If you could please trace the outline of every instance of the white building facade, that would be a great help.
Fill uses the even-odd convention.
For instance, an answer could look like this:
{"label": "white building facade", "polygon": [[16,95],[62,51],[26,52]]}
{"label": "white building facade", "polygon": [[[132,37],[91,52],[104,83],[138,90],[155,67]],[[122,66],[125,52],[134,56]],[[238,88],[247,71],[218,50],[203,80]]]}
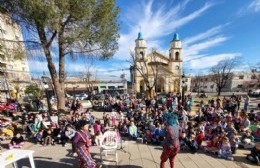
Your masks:
{"label": "white building facade", "polygon": [[[19,86],[19,90],[24,90],[26,85],[30,83],[31,79],[26,53],[25,47],[23,41],[23,37],[21,28],[17,23],[13,22],[11,18],[6,14],[0,13],[0,54],[4,57],[0,58],[1,65],[5,65],[1,67],[1,80],[0,78],[1,83],[0,86],[1,90],[9,90],[8,92],[15,92],[17,91]],[[7,84],[8,82],[8,88],[6,88]]]}

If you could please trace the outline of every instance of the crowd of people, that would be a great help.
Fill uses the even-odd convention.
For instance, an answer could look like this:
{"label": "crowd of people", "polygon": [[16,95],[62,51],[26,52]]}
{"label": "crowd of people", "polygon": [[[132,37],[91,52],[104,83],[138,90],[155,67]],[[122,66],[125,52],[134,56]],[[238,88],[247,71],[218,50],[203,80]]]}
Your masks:
{"label": "crowd of people", "polygon": [[[169,158],[172,168],[174,165],[174,158],[180,149],[188,152],[195,153],[199,150],[216,154],[218,157],[226,159],[233,160],[233,156],[239,147],[251,150],[251,154],[247,156],[249,160],[259,165],[260,149],[259,138],[260,140],[260,128],[259,124],[260,116],[249,110],[250,97],[245,97],[233,95],[229,97],[210,99],[206,102],[203,99],[195,105],[191,95],[186,95],[183,103],[180,94],[170,93],[167,97],[157,98],[148,98],[138,99],[133,96],[125,95],[121,97],[108,96],[103,103],[103,108],[105,111],[102,118],[95,118],[89,110],[82,109],[80,102],[76,100],[67,105],[71,109],[67,115],[59,116],[55,113],[49,114],[47,112],[35,113],[23,112],[20,122],[22,126],[22,132],[27,134],[28,139],[43,146],[59,144],[66,146],[70,141],[72,144],[72,156],[79,156],[81,168],[85,165],[92,167],[96,166],[87,149],[92,145],[99,145],[102,135],[106,131],[111,129],[118,133],[118,139],[125,137],[128,139],[143,143],[163,146],[163,150],[161,158],[161,167],[164,167],[164,162]],[[10,139],[9,148],[21,148],[26,143],[20,131],[16,131],[17,123],[12,120],[8,120],[1,118],[0,123],[1,128],[0,135],[2,139]],[[196,115],[192,111],[194,105],[197,109]],[[14,114],[13,119],[16,119]]]}

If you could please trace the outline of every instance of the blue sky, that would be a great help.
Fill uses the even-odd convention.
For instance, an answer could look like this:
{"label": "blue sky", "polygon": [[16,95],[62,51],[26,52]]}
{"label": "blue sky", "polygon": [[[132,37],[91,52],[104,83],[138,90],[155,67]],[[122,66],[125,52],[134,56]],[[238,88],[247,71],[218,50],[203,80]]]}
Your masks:
{"label": "blue sky", "polygon": [[[196,74],[206,73],[210,67],[215,65],[220,61],[227,58],[241,57],[242,61],[241,65],[236,69],[241,70],[248,70],[249,67],[260,61],[260,0],[117,0],[116,3],[120,8],[120,15],[119,19],[120,29],[119,50],[109,61],[72,60],[67,57],[66,66],[68,74],[76,74],[79,76],[83,75],[89,70],[98,77],[109,77],[120,76],[121,73],[125,73],[129,76],[129,69],[130,64],[126,61],[130,59],[130,51],[134,50],[135,40],[139,31],[141,31],[145,40],[147,41],[148,51],[155,46],[159,52],[168,55],[169,46],[175,32],[179,33],[181,39],[183,44],[183,56],[185,73]],[[48,72],[46,61],[33,60],[29,60],[30,70],[34,76],[40,76],[43,71]]]}

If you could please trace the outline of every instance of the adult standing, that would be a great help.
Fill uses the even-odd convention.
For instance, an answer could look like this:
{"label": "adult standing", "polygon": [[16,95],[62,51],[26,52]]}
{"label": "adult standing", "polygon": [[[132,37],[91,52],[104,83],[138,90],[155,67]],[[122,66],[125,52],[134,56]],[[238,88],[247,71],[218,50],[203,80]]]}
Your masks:
{"label": "adult standing", "polygon": [[175,157],[179,151],[180,149],[179,139],[179,135],[181,131],[179,125],[177,125],[177,121],[178,119],[177,115],[176,115],[172,113],[166,113],[165,115],[164,113],[164,118],[166,127],[164,128],[163,133],[164,138],[163,145],[163,150],[161,155],[161,159],[160,168],[164,168],[165,166],[165,162],[169,159],[171,168],[174,168],[174,161]]}
{"label": "adult standing", "polygon": [[245,99],[244,100],[244,111],[247,112],[249,105],[250,99],[251,98],[247,95]]}
{"label": "adult standing", "polygon": [[78,155],[79,159],[79,168],[94,168],[96,167],[96,163],[94,161],[91,157],[89,150],[89,148],[91,145],[91,138],[88,128],[89,130],[89,122],[85,120],[80,120],[78,123],[78,127],[79,131],[77,131],[74,138],[73,139],[73,145],[76,147],[76,151]]}

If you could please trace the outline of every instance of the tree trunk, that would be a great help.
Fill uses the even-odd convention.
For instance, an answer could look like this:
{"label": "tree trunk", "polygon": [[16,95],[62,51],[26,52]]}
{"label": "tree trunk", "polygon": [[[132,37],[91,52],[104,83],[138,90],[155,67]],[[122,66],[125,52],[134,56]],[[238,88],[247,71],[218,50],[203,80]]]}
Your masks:
{"label": "tree trunk", "polygon": [[148,88],[147,93],[146,95],[148,96],[146,97],[153,98],[153,90],[152,89],[154,88]]}
{"label": "tree trunk", "polygon": [[218,96],[220,96],[222,88],[218,88]]}
{"label": "tree trunk", "polygon": [[[41,43],[42,46],[45,54],[48,65],[48,68],[51,76],[55,91],[57,95],[57,100],[58,102],[57,109],[60,110],[62,109],[65,110],[65,101],[64,84],[64,74],[63,77],[63,83],[61,79],[61,83],[58,77],[55,66],[53,63],[51,54],[50,50],[50,46],[48,45],[47,38],[45,33],[44,28],[41,24],[37,24],[36,22],[36,26]],[[63,65],[64,63],[64,57],[63,59]],[[64,73],[64,69],[63,70],[63,75]],[[63,66],[59,67],[62,68],[62,67]],[[63,67],[64,68],[64,64]]]}
{"label": "tree trunk", "polygon": [[65,94],[64,89],[65,83],[64,85],[65,79],[65,57],[63,39],[63,34],[62,32],[58,34],[59,51],[59,88],[57,89],[59,93],[57,93],[57,97],[58,101],[57,108],[59,110],[65,110]]}

